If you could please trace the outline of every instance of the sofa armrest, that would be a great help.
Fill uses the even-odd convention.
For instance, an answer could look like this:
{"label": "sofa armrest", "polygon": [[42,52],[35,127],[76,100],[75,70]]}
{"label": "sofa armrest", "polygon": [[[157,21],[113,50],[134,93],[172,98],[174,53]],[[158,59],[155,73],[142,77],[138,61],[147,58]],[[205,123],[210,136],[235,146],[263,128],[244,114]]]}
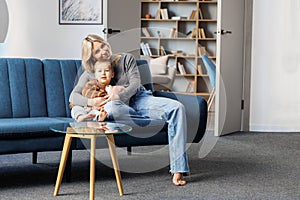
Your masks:
{"label": "sofa armrest", "polygon": [[187,128],[188,126],[187,135],[187,142],[190,143],[196,143],[200,142],[200,141],[204,135],[206,130],[207,118],[208,114],[207,109],[207,103],[205,99],[203,97],[194,95],[180,94],[175,94],[171,92],[155,91],[152,95],[159,97],[164,97],[172,99],[177,100],[183,104],[185,106],[187,118]]}

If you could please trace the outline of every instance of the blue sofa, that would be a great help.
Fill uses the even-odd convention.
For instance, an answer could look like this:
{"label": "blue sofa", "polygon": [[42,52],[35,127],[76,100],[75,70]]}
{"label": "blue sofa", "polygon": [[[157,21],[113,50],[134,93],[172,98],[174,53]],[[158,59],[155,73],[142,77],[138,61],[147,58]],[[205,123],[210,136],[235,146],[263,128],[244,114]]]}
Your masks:
{"label": "blue sofa", "polygon": [[[70,111],[68,98],[81,71],[81,60],[46,59],[42,60],[33,58],[0,58],[0,150],[0,154],[33,153],[33,163],[37,163],[37,152],[52,151],[57,151],[62,150],[64,135],[50,131],[49,127],[56,124],[74,121],[70,116]],[[127,147],[130,152],[132,147],[137,146],[168,144],[167,127],[164,122],[160,120],[142,119],[133,119],[129,124],[133,126],[133,131],[129,134],[115,136],[116,145],[120,147]],[[179,94],[174,94],[169,92],[153,91],[153,95],[180,100],[185,105],[186,109],[188,124],[188,142],[199,142],[202,138],[206,130],[207,114],[207,105],[206,100],[198,96]],[[141,76],[142,82],[148,90],[153,90],[152,82],[148,65],[145,60],[137,60]],[[73,150],[86,148],[80,140],[73,140],[71,148]],[[106,143],[100,137],[96,148],[101,148],[106,147]]]}

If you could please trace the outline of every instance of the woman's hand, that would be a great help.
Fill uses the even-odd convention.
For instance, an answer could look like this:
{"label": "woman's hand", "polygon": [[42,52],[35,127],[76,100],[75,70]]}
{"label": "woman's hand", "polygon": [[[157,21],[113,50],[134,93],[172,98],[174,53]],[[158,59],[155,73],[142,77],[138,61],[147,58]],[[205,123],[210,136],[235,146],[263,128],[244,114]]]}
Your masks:
{"label": "woman's hand", "polygon": [[126,89],[125,88],[124,86],[114,86],[108,85],[107,87],[106,85],[105,91],[106,89],[107,93],[109,96],[114,94],[117,95]]}
{"label": "woman's hand", "polygon": [[105,99],[106,97],[107,101],[116,100],[120,100],[120,98],[118,94],[125,90],[125,87],[123,86],[114,86],[108,85],[110,86],[106,86],[106,88],[105,88],[107,92],[108,95],[104,97]]}

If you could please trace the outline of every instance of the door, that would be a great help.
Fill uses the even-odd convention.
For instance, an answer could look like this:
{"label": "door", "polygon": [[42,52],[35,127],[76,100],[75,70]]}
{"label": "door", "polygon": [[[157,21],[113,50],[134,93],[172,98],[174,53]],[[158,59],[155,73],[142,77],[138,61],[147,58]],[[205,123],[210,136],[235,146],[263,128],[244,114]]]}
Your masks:
{"label": "door", "polygon": [[218,9],[217,52],[217,59],[216,64],[218,69],[216,87],[217,92],[215,108],[216,113],[215,124],[215,135],[219,136],[242,130],[241,129],[242,112],[241,103],[243,92],[243,77],[244,55],[244,30],[245,0],[218,0]]}
{"label": "door", "polygon": [[131,53],[137,58],[139,58],[139,54],[140,20],[140,0],[103,0],[103,11],[104,19],[103,24],[104,29],[102,31],[104,32],[104,36],[110,44],[112,48],[113,53],[121,53],[126,52]]}

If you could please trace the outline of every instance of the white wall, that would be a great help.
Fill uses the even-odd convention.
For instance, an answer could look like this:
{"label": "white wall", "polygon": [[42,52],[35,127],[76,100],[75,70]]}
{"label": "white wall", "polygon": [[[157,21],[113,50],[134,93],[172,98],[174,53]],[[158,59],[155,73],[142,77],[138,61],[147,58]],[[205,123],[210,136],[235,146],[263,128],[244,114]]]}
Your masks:
{"label": "white wall", "polygon": [[59,25],[58,19],[59,13],[58,0],[7,0],[10,18],[8,35],[4,43],[0,44],[0,57],[25,57],[48,58],[76,58],[80,59],[81,55],[81,43],[83,38],[90,33],[94,33],[102,35],[102,25]]}
{"label": "white wall", "polygon": [[252,57],[251,101],[250,122],[250,130],[255,131],[284,131],[288,132],[296,131],[300,132],[300,94],[299,90],[300,76],[300,11],[300,0],[254,0],[253,38]]}

